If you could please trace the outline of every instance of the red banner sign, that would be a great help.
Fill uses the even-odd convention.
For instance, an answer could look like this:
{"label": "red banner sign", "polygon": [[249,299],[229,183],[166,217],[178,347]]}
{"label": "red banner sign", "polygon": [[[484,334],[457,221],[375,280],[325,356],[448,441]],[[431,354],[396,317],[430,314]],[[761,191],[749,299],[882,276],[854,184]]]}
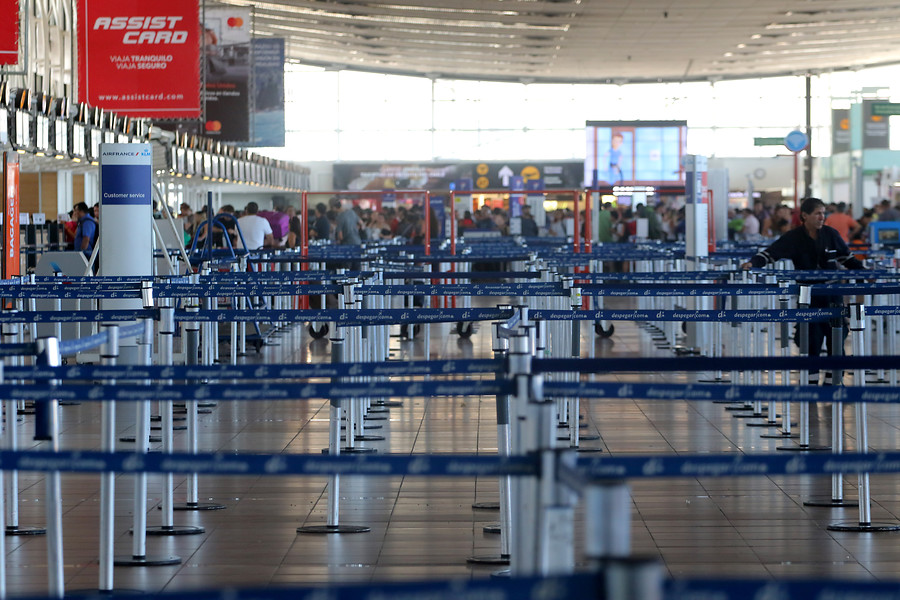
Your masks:
{"label": "red banner sign", "polygon": [[20,275],[20,249],[19,226],[19,164],[17,154],[9,152],[3,154],[4,159],[5,191],[4,197],[3,222],[4,239],[3,246],[4,254],[2,264],[2,277],[6,279]]}
{"label": "red banner sign", "polygon": [[155,0],[151,3],[144,0],[78,0],[79,22],[78,41],[79,101],[127,116],[161,119],[199,118],[201,114],[200,85],[200,61],[201,31],[199,17],[198,0]]}
{"label": "red banner sign", "polygon": [[16,64],[18,60],[19,20],[19,5],[18,0],[0,0],[0,65],[5,65]]}

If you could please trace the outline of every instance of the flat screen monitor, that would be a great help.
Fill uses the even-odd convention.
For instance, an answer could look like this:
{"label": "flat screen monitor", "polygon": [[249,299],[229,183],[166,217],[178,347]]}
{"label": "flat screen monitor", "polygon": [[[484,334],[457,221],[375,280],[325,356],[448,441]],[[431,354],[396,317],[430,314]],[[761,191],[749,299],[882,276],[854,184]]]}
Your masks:
{"label": "flat screen monitor", "polygon": [[594,188],[608,188],[617,186],[638,185],[665,187],[680,187],[684,185],[684,175],[682,160],[686,151],[687,121],[587,121],[586,126],[587,147],[585,165],[584,186]]}

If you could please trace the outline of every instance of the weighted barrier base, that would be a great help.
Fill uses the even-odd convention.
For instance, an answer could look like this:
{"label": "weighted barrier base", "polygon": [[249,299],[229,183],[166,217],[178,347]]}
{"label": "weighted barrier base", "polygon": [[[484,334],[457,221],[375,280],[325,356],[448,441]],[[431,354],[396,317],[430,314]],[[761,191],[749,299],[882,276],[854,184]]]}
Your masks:
{"label": "weighted barrier base", "polygon": [[472,508],[476,510],[499,510],[500,506],[499,502],[482,502],[480,503],[473,503]]}
{"label": "weighted barrier base", "polygon": [[776,447],[776,450],[781,451],[809,452],[827,451],[831,451],[831,446],[817,446],[811,445],[805,446],[796,445],[792,446],[782,446]]}
{"label": "weighted barrier base", "polygon": [[761,413],[745,413],[731,414],[731,418],[742,419],[747,418],[764,419],[768,417],[768,415],[765,411]]}
{"label": "weighted barrier base", "polygon": [[580,446],[574,449],[578,453],[598,453],[603,452],[603,448],[591,447],[580,447]]}
{"label": "weighted barrier base", "polygon": [[23,536],[46,535],[46,529],[44,528],[27,526],[7,526],[5,529],[5,535],[10,536]]}
{"label": "weighted barrier base", "polygon": [[[745,423],[745,426],[750,427],[779,427],[782,425],[776,421],[772,422],[766,421],[762,421],[764,422],[759,422]],[[779,417],[781,415],[775,415]]]}
{"label": "weighted barrier base", "polygon": [[[760,435],[761,438],[772,439],[798,439],[800,434],[794,433],[780,432],[782,433],[764,434]],[[796,424],[792,424],[792,426]]]}
{"label": "weighted barrier base", "polygon": [[[173,510],[191,511],[198,511],[221,510],[226,509],[225,505],[210,503],[199,503],[187,502],[182,504],[176,504],[173,506]],[[159,509],[161,509],[160,505]]]}
{"label": "weighted barrier base", "polygon": [[297,528],[297,533],[310,534],[325,534],[360,533],[369,532],[371,528],[364,526],[340,525],[334,526],[323,525],[319,526],[305,526]]}
{"label": "weighted barrier base", "polygon": [[506,565],[510,564],[510,555],[479,555],[466,558],[466,562],[470,564]]}
{"label": "weighted barrier base", "polygon": [[402,407],[403,403],[400,401],[382,401],[380,402],[376,402],[372,404],[370,410],[373,408],[387,408]]}
{"label": "weighted barrier base", "polygon": [[206,530],[202,527],[192,526],[153,526],[146,529],[146,535],[155,536],[170,536],[193,535],[203,534]]}
{"label": "weighted barrier base", "polygon": [[177,556],[121,556],[114,558],[114,566],[164,566],[181,564],[182,560]]}
{"label": "weighted barrier base", "polygon": [[377,441],[381,441],[385,440],[385,436],[375,435],[354,435],[354,441],[367,442]]}
{"label": "weighted barrier base", "polygon": [[[343,454],[366,453],[373,453],[377,451],[375,448],[367,447],[358,447],[342,447],[339,451]],[[329,448],[322,448],[322,454],[329,454]]]}
{"label": "weighted barrier base", "polygon": [[501,534],[501,525],[498,523],[494,523],[483,526],[483,532],[487,534]]}
{"label": "weighted barrier base", "polygon": [[837,522],[826,527],[827,530],[834,531],[859,532],[881,532],[896,531],[900,530],[900,524],[890,523],[871,523]]}
{"label": "weighted barrier base", "polygon": [[833,507],[838,508],[845,507],[850,508],[859,506],[858,501],[854,500],[835,499],[825,496],[817,498],[813,497],[801,503],[805,506],[816,507]]}
{"label": "weighted barrier base", "polygon": [[[121,442],[134,443],[136,438],[133,436],[124,436],[117,439]],[[149,438],[149,443],[160,443],[163,439],[159,436],[152,436],[152,434]]]}

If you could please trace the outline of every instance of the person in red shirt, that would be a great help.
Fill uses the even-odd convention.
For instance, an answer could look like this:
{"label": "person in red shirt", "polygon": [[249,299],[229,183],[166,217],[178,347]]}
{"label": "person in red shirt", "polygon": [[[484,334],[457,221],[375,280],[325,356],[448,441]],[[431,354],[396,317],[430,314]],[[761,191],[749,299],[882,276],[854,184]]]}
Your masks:
{"label": "person in red shirt", "polygon": [[847,212],[847,206],[845,202],[841,202],[837,204],[835,212],[831,213],[825,220],[825,224],[838,232],[845,243],[849,243],[851,237],[860,227],[859,223],[850,216]]}

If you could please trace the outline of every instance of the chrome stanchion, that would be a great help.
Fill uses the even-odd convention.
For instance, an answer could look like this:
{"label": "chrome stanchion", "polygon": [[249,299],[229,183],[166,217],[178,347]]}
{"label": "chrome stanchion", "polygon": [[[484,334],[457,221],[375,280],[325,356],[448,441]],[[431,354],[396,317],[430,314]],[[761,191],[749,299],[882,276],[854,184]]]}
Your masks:
{"label": "chrome stanchion", "polygon": [[[499,533],[501,537],[499,555],[477,555],[466,558],[468,563],[479,564],[505,565],[510,563],[512,529],[511,524],[511,488],[512,482],[510,476],[500,476],[499,481],[499,502],[485,502],[473,504],[473,509],[486,510],[500,510],[500,520],[498,524],[484,526],[483,531],[487,533]],[[498,455],[502,457],[511,455],[512,449],[510,413],[511,409],[511,403],[510,396],[504,394],[495,396],[496,408],[498,451]],[[501,324],[496,322],[492,324],[493,336],[493,353],[495,358],[502,358],[508,356],[509,345],[508,338],[502,333]]]}
{"label": "chrome stanchion", "polygon": [[[340,474],[333,474],[330,478],[327,501],[328,501],[326,525],[316,526],[312,525],[297,527],[297,533],[312,534],[360,533],[371,531],[369,527],[362,526],[342,525],[340,521],[339,505],[340,501]],[[332,399],[330,403],[329,422],[329,445],[327,453],[332,456],[339,456],[341,452],[341,440],[342,402],[338,399]],[[331,329],[334,333],[331,339],[331,362],[337,364],[344,363],[344,328],[337,328],[333,322]],[[340,384],[341,378],[335,378],[335,383]],[[343,301],[339,296],[339,303],[342,305]]]}
{"label": "chrome stanchion", "polygon": [[[34,535],[41,535],[46,534],[46,528],[31,526],[22,526],[19,522],[19,495],[18,470],[9,470],[6,475],[4,488],[6,499],[6,518],[5,535],[11,536]],[[18,418],[20,402],[14,400],[7,400],[3,402],[6,415],[6,432],[5,449],[14,452],[18,450],[19,444],[15,431]],[[14,323],[10,323],[0,326],[4,343],[19,343],[22,339],[22,325]],[[19,365],[23,362],[21,357],[10,357],[10,361],[13,366]],[[12,310],[13,314],[18,311]],[[36,324],[34,329],[36,333]]]}
{"label": "chrome stanchion", "polygon": [[[759,437],[765,438],[784,439],[792,439],[800,437],[792,432],[791,409],[791,401],[785,400],[782,406],[782,412],[781,429],[780,433],[764,434]],[[779,351],[778,355],[783,358],[790,356],[790,323],[786,321],[779,322]],[[778,300],[779,306],[781,310],[786,310],[789,308],[790,298],[783,291]],[[789,370],[785,369],[780,371],[780,383],[785,386],[790,385],[791,379]],[[788,288],[789,282],[783,281],[778,284],[782,288]]]}
{"label": "chrome stanchion", "polygon": [[[100,493],[99,588],[99,592],[112,592],[114,583],[113,569],[114,561],[114,538],[115,472],[102,472],[100,476],[101,489]],[[101,425],[101,451],[108,452],[115,452],[115,421],[116,405],[115,401],[107,401],[102,404]],[[102,324],[108,340],[101,347],[101,361],[103,365],[115,366],[119,353],[119,326],[115,324]],[[108,384],[113,385],[116,381],[110,380]]]}
{"label": "chrome stanchion", "polygon": [[[114,566],[161,566],[181,563],[181,557],[169,555],[148,555],[146,549],[147,519],[147,473],[142,471],[134,474],[133,521],[132,555],[114,558]],[[136,439],[135,452],[139,455],[146,455],[149,450],[150,418],[150,400],[141,400],[136,402],[135,421]],[[138,365],[147,366],[151,365],[152,345],[152,320],[143,319],[143,333],[138,337]],[[149,380],[144,380],[145,384],[149,385]]]}
{"label": "chrome stanchion", "polygon": [[[204,533],[205,528],[196,526],[175,526],[174,521],[174,475],[170,472],[163,474],[163,484],[161,504],[161,526],[145,528],[147,535],[171,536],[178,535],[194,535]],[[160,316],[158,335],[160,340],[159,351],[159,365],[170,366],[174,364],[174,339],[175,328],[174,309],[171,305],[171,299],[161,299]],[[173,402],[169,400],[160,400],[162,449],[163,453],[170,454],[174,452],[174,445]],[[163,382],[167,385],[171,385],[174,380],[168,379]]]}
{"label": "chrome stanchion", "polygon": [[[828,526],[827,530],[838,531],[868,532],[877,531],[900,531],[900,524],[880,522],[873,522],[871,516],[871,503],[869,473],[858,473],[858,496],[859,518],[857,523],[841,522],[834,523]],[[852,349],[855,356],[861,356],[865,355],[866,344],[865,339],[865,307],[861,304],[850,304],[850,329]],[[857,454],[868,454],[867,406],[865,402],[857,402],[855,408]],[[865,369],[854,369],[854,385],[859,387],[866,386]]]}
{"label": "chrome stanchion", "polygon": [[[59,598],[64,597],[64,574],[62,504],[60,471],[51,471],[46,473],[45,482],[46,489],[47,557],[48,575],[47,573],[48,596]],[[49,441],[49,450],[54,453],[59,451],[59,414],[58,399],[51,399],[35,402],[35,429],[34,440]],[[62,365],[58,338],[40,338],[36,342],[36,365],[56,367]],[[50,384],[59,385],[59,380],[51,380]]]}
{"label": "chrome stanchion", "polygon": [[[829,451],[831,446],[812,446],[810,442],[809,421],[810,408],[808,402],[799,402],[799,441],[798,445],[786,446],[780,446],[775,449],[782,451]],[[809,357],[809,321],[798,321],[798,337],[801,353]],[[802,309],[809,308],[811,300],[811,289],[809,285],[801,284],[799,290],[798,306]],[[808,370],[801,369],[799,375],[799,385],[805,386],[810,384],[810,374]]]}
{"label": "chrome stanchion", "polygon": [[[218,510],[225,509],[224,505],[213,503],[199,503],[198,473],[189,473],[186,478],[186,502],[182,504],[175,504],[172,510]],[[184,333],[184,346],[187,365],[198,365],[200,348],[200,325],[198,321],[194,320],[185,322]],[[198,453],[198,414],[199,406],[196,400],[186,401],[186,428],[188,452],[194,454]],[[195,314],[199,312],[199,306],[194,304],[186,307],[186,312]],[[202,385],[202,381],[198,383]]]}

